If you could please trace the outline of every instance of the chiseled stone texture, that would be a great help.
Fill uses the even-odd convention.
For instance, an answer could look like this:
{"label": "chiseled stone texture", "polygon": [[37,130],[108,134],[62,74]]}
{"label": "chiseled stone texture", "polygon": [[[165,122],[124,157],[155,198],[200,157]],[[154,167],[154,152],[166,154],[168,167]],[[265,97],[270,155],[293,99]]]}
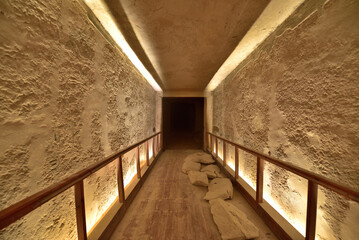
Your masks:
{"label": "chiseled stone texture", "polygon": [[202,152],[197,152],[189,155],[185,158],[185,162],[187,162],[189,161],[198,163],[203,164],[211,164],[215,163],[215,161],[210,154]]}
{"label": "chiseled stone texture", "polygon": [[[336,0],[334,1],[307,1],[232,73],[213,91],[213,132],[224,137],[252,148],[290,162],[357,189],[359,185],[359,60],[359,24],[358,17],[359,1]],[[358,223],[359,205],[328,191],[323,191],[320,187],[319,198],[318,225],[318,239],[354,239],[358,234]],[[281,207],[292,221],[305,225],[305,214],[307,181],[293,175],[282,169],[265,164],[265,190]],[[255,173],[256,165],[255,158],[251,159],[241,153],[240,158],[240,169],[245,169],[247,178],[255,185]]]}
{"label": "chiseled stone texture", "polygon": [[[153,134],[153,127],[160,128],[160,124],[155,122],[161,112],[159,96],[129,61],[125,55],[108,43],[88,19],[87,14],[78,1],[70,0],[23,1],[17,0],[5,0],[0,2],[0,196],[0,209],[4,209],[14,203],[96,162],[122,148]],[[0,239],[76,239],[76,233],[73,189],[70,189],[23,219],[10,226],[0,233]],[[89,217],[88,224],[96,222],[116,195],[115,163],[90,176],[85,182],[85,191],[91,195],[86,198],[86,213]],[[123,162],[124,171],[131,169],[132,159]]]}
{"label": "chiseled stone texture", "polygon": [[259,229],[250,221],[248,219],[246,215],[236,207],[227,201],[218,198],[209,201],[211,208],[211,212],[213,216],[213,219],[217,226],[223,240],[236,240],[255,239],[259,237]]}
{"label": "chiseled stone texture", "polygon": [[191,183],[191,184],[201,186],[208,186],[208,179],[207,174],[199,171],[189,171],[188,174],[189,179]]}
{"label": "chiseled stone texture", "polygon": [[231,181],[227,178],[216,178],[212,180],[211,180],[209,184],[208,185],[208,191],[204,197],[205,200],[211,200],[219,198],[222,199],[232,199],[233,195],[233,186]]}

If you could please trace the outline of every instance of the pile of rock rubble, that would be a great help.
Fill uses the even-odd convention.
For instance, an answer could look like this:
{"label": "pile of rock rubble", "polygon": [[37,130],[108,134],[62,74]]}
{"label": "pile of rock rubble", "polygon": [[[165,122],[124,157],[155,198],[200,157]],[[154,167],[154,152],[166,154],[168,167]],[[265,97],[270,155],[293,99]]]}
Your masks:
{"label": "pile of rock rubble", "polygon": [[211,211],[214,221],[216,224],[223,240],[238,239],[238,240],[247,239],[251,239],[259,237],[259,231],[257,227],[255,227],[253,223],[248,220],[246,215],[236,207],[224,200],[233,198],[233,187],[231,181],[222,174],[211,155],[202,152],[198,152],[187,156],[183,164],[182,169],[183,173],[187,174],[191,183],[198,186],[204,186],[208,187],[208,191],[204,197],[205,200],[208,200],[211,207]]}

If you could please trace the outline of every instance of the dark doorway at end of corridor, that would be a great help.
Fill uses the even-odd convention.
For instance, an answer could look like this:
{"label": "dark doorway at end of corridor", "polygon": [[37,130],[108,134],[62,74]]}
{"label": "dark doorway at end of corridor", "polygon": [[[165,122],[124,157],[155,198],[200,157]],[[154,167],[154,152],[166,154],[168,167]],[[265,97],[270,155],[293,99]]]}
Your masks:
{"label": "dark doorway at end of corridor", "polygon": [[162,102],[163,116],[163,143],[165,149],[200,149],[203,147],[204,115],[204,98],[198,97],[164,97]]}

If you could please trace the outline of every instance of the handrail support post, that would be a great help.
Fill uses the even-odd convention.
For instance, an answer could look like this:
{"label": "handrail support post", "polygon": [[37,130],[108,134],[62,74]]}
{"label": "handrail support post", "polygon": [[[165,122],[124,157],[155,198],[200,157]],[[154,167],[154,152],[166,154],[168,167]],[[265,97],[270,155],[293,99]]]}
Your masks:
{"label": "handrail support post", "polygon": [[223,167],[226,167],[227,163],[226,162],[226,142],[222,140],[223,144]]}
{"label": "handrail support post", "polygon": [[216,136],[216,159],[218,159],[218,139]]}
{"label": "handrail support post", "polygon": [[157,139],[156,142],[156,149],[157,153],[155,154],[158,154],[160,147],[160,142],[159,144],[160,139],[159,141],[159,135],[157,135],[156,138]]}
{"label": "handrail support post", "polygon": [[155,158],[155,138],[152,138],[152,157]]}
{"label": "handrail support post", "polygon": [[149,163],[149,148],[148,139],[146,142],[146,162],[147,166],[151,165]]}
{"label": "handrail support post", "polygon": [[120,203],[124,203],[125,199],[124,187],[123,176],[122,161],[122,157],[121,155],[118,159],[117,164],[117,177],[118,189],[119,199]]}
{"label": "handrail support post", "polygon": [[318,184],[313,182],[314,181],[309,180],[308,183],[307,205],[307,209],[306,230],[306,234],[305,239],[308,240],[313,240],[315,239],[316,225],[317,205],[318,191]]}
{"label": "handrail support post", "polygon": [[141,173],[140,158],[140,149],[138,145],[136,149],[137,161],[136,160],[137,164],[136,163],[137,170],[137,176],[139,180],[141,177]]}
{"label": "handrail support post", "polygon": [[83,180],[80,181],[74,185],[75,193],[75,199],[76,215],[77,231],[79,240],[87,240],[86,220],[85,210],[84,193],[84,187]]}
{"label": "handrail support post", "polygon": [[238,151],[238,147],[235,146],[234,149],[235,147],[235,179],[238,179],[239,167],[239,160]]}
{"label": "handrail support post", "polygon": [[257,157],[257,173],[256,190],[256,200],[258,203],[262,203],[263,201],[263,180],[264,164],[264,160],[259,157]]}

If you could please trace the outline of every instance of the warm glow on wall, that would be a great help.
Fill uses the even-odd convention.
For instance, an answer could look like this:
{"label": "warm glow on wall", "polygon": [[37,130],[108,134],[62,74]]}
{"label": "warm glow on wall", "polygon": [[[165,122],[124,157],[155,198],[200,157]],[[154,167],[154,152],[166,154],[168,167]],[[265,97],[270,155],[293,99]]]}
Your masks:
{"label": "warm glow on wall", "polygon": [[104,203],[97,203],[97,205],[99,205],[101,204],[103,211],[97,211],[93,213],[95,214],[87,214],[86,212],[86,217],[87,233],[90,233],[94,228],[99,221],[101,221],[101,220],[107,209],[109,209],[109,208],[117,198],[117,194],[113,195],[110,195],[106,202]]}
{"label": "warm glow on wall", "polygon": [[119,29],[116,24],[106,4],[101,0],[84,0],[86,4],[91,10],[112,38],[127,56],[129,59],[144,77],[155,90],[161,92],[162,90],[152,76],[144,66],[140,60],[132,49],[127,42]]}
{"label": "warm glow on wall", "polygon": [[226,165],[232,169],[234,172],[235,170],[235,147],[233,145],[229,144],[227,144],[226,147]]}
{"label": "warm glow on wall", "polygon": [[245,174],[242,170],[242,168],[239,168],[238,174],[251,188],[255,190],[256,188],[254,183],[250,178],[245,175]]}
{"label": "warm glow on wall", "polygon": [[222,161],[223,159],[223,153],[220,151],[218,151],[218,156]]}
{"label": "warm glow on wall", "polygon": [[234,161],[228,161],[226,162],[227,166],[228,166],[233,170],[235,170],[235,165]]}
{"label": "warm glow on wall", "polygon": [[[283,217],[295,228],[304,236],[305,236],[305,223],[301,222],[288,212],[284,210],[280,204],[273,198],[271,196],[269,192],[264,191],[263,193],[263,197],[265,200],[267,202]],[[298,206],[299,209],[305,209],[306,206]]]}
{"label": "warm glow on wall", "polygon": [[222,161],[223,159],[223,142],[220,140],[218,140],[218,156]]}
{"label": "warm glow on wall", "polygon": [[140,165],[141,167],[145,165],[146,163],[146,155],[144,154],[140,154]]}
{"label": "warm glow on wall", "polygon": [[150,160],[153,156],[153,142],[154,142],[152,138],[151,141],[150,139],[148,143],[149,151],[149,158]]}
{"label": "warm glow on wall", "polygon": [[218,70],[213,77],[209,83],[206,88],[206,92],[211,92],[244,60],[274,31],[299,7],[305,0],[293,0],[289,1],[277,0],[271,0],[262,13],[243,38],[239,43],[235,49],[227,59]]}
{"label": "warm glow on wall", "polygon": [[[277,200],[273,196],[272,192],[277,190],[271,186],[270,179],[271,174],[270,167],[272,165],[265,164],[263,190],[263,198],[284,218],[302,235],[305,236],[306,215],[307,193],[307,187],[308,181],[305,179],[291,173],[288,178],[286,186],[289,190],[286,190],[285,194],[280,197],[289,201],[291,207],[284,206]],[[300,211],[291,211],[294,209],[298,209]]]}
{"label": "warm glow on wall", "polygon": [[253,158],[253,156],[244,151],[238,151],[239,165],[238,174],[251,188],[255,190],[256,188],[256,179],[253,177],[254,169],[253,167],[256,166],[255,158]]}
{"label": "warm glow on wall", "polygon": [[[269,204],[284,218],[300,233],[305,237],[305,217],[299,216],[292,214],[283,207],[277,200],[272,197],[271,193],[271,189],[272,188],[268,187],[270,173],[267,171],[265,171],[264,176],[264,180],[263,197],[268,204]],[[296,205],[296,209],[302,209],[306,209],[306,195],[301,197],[297,196],[292,197],[289,192],[287,196],[291,197],[291,202]],[[241,178],[256,192],[256,184],[243,170],[243,168],[239,168],[238,174],[240,178]],[[234,169],[234,165],[227,163],[230,168]],[[298,186],[298,191],[303,193],[303,190],[299,190],[303,186]],[[304,216],[305,214],[307,212],[304,212]]]}
{"label": "warm glow on wall", "polygon": [[[127,186],[131,181],[137,173],[137,150],[136,148],[132,150],[123,155],[122,161],[123,169],[123,173],[124,187],[126,188]],[[128,167],[123,167],[126,165]]]}
{"label": "warm glow on wall", "polygon": [[[271,187],[269,187],[270,179],[270,173],[266,167],[264,175],[264,181],[263,196],[266,202],[269,204],[303,236],[305,236],[305,221],[306,211],[300,211],[301,215],[296,214],[286,210],[271,194]],[[294,177],[292,176],[288,181],[288,187],[293,190],[287,194],[286,197],[289,197],[291,204],[295,205],[297,209],[303,209],[303,206],[306,207],[306,191],[307,181],[303,179],[298,181],[299,176]],[[256,184],[254,180],[250,178],[250,176],[247,171],[243,167],[239,167],[238,172],[239,177],[243,180],[256,192]],[[228,167],[235,171],[235,162],[232,155],[235,155],[235,152],[228,149],[227,161],[226,163]],[[223,160],[223,154],[220,148],[220,144],[218,144],[218,157]],[[240,159],[244,159],[245,157],[239,153]],[[216,154],[215,144],[214,146],[214,154]],[[298,194],[293,194],[294,191]]]}
{"label": "warm glow on wall", "polygon": [[137,173],[136,166],[131,166],[131,167],[128,171],[124,177],[124,187],[126,188],[127,186],[131,181]]}
{"label": "warm glow on wall", "polygon": [[99,170],[84,180],[85,207],[86,215],[86,229],[88,233],[95,227],[96,223],[100,221],[102,217],[113,202],[118,196],[117,180],[116,179],[117,172],[116,161],[114,161],[105,167]]}

